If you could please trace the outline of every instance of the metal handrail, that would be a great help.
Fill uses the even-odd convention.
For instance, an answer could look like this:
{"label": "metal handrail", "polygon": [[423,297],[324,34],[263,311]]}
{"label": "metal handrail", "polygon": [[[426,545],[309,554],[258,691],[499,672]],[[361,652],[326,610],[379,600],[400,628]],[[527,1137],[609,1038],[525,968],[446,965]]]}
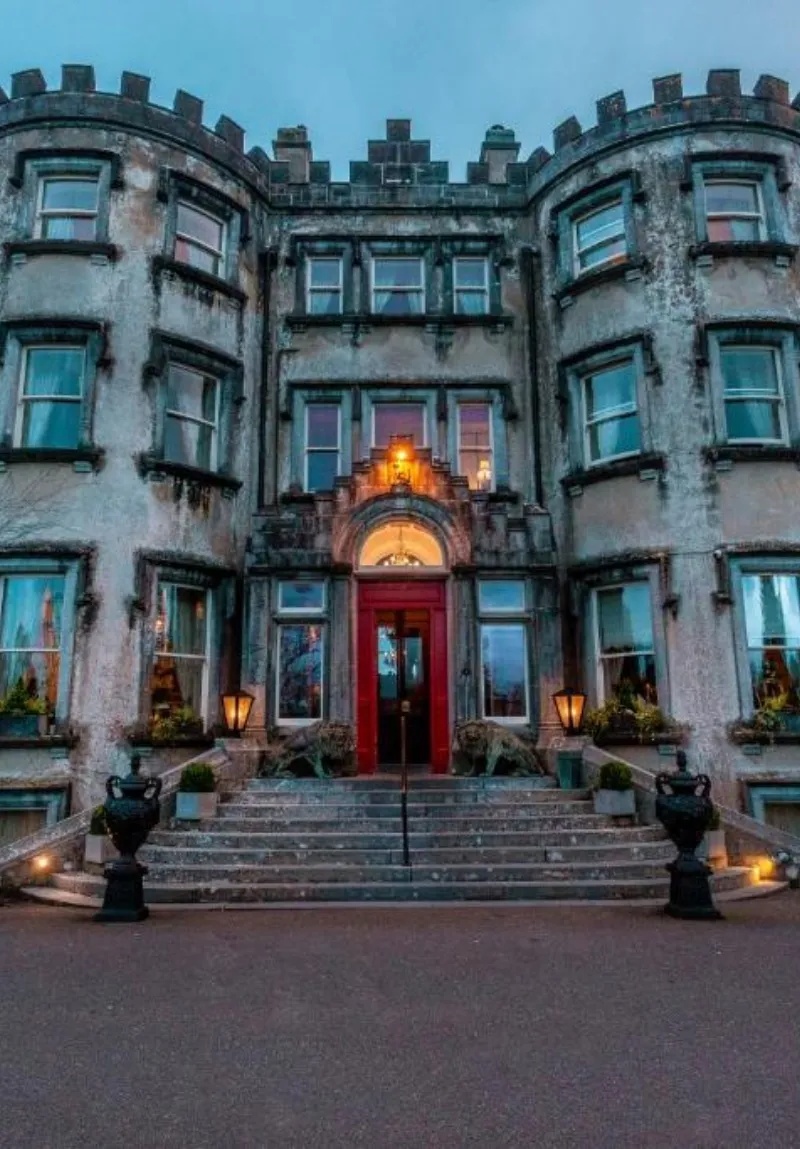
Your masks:
{"label": "metal handrail", "polygon": [[401,703],[401,714],[400,718],[401,732],[401,811],[403,842],[403,866],[410,867],[410,858],[408,824],[408,777],[406,731],[407,714],[410,709],[410,702],[404,699]]}

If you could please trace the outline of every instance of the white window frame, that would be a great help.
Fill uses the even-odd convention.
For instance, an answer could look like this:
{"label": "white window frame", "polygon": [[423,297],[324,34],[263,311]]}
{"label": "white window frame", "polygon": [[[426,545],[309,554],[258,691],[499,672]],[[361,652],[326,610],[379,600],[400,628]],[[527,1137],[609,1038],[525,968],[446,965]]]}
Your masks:
{"label": "white window frame", "polygon": [[756,693],[756,688],[750,664],[750,654],[757,651],[762,653],[767,650],[774,650],[784,652],[799,651],[800,646],[780,645],[773,643],[768,646],[750,646],[747,613],[747,598],[744,587],[745,580],[749,578],[762,579],[791,578],[800,580],[800,566],[795,569],[747,569],[741,573],[741,592],[743,631],[744,647],[747,660],[746,670],[750,685],[750,697],[751,711],[755,706],[754,698]]}
{"label": "white window frame", "polygon": [[[279,619],[275,627],[276,643],[275,665],[276,669],[275,682],[275,722],[276,726],[302,727],[324,720],[326,708],[325,703],[325,693],[326,687],[325,670],[327,635],[327,628],[325,620],[321,618],[313,618],[305,619],[300,616],[300,612],[280,612],[287,615],[286,619]],[[320,633],[320,715],[300,718],[281,717],[281,629],[285,626],[316,626]]]}
{"label": "white window frame", "polygon": [[[725,422],[725,433],[726,441],[731,444],[786,444],[788,437],[788,433],[782,358],[780,348],[768,344],[756,345],[725,341],[719,345],[719,361],[722,384],[723,411]],[[777,391],[772,399],[763,392],[747,392],[737,391],[729,397],[723,367],[725,352],[730,350],[761,351],[770,353],[774,365],[777,384]],[[777,404],[778,408],[780,431],[780,438],[749,438],[731,437],[728,431],[727,418],[727,404],[744,401]]]}
{"label": "white window frame", "polygon": [[[327,585],[325,579],[295,579],[288,578],[278,580],[278,611],[281,616],[297,616],[320,615],[324,614],[326,608],[327,594]],[[283,590],[284,586],[291,583],[295,584],[302,582],[311,585],[322,586],[322,598],[320,606],[310,606],[288,607],[283,604]]]}
{"label": "white window frame", "polygon": [[[173,367],[196,376],[204,380],[212,380],[215,386],[214,403],[214,420],[212,421],[167,407],[164,408],[165,431],[166,442],[166,421],[171,418],[197,425],[211,428],[211,448],[208,468],[203,467],[196,461],[189,465],[201,470],[207,470],[214,473],[218,468],[221,391],[221,380],[211,372],[205,372],[176,360],[169,363],[167,370],[168,376]],[[165,452],[165,461],[180,464],[184,461],[167,459]],[[167,389],[169,386],[169,379],[167,379]]]}
{"label": "white window frame", "polygon": [[[217,262],[216,270],[210,273],[220,278],[224,278],[227,251],[228,235],[228,225],[226,220],[221,216],[200,206],[193,202],[178,195],[176,200],[175,215],[175,233],[173,249],[173,257],[180,262],[193,267],[200,271],[207,271],[207,268],[199,268],[189,260],[180,260],[176,253],[178,241],[182,240],[189,245],[200,249],[213,256]],[[220,227],[220,239],[221,247],[217,249],[189,233],[181,231],[178,226],[179,210],[181,205],[211,220]]]}
{"label": "white window frame", "polygon": [[[625,241],[626,253],[628,248],[624,197],[620,195],[577,215],[572,219],[573,257],[573,271],[575,278],[594,271],[610,263],[620,261],[620,255],[611,255],[586,267],[581,265],[581,256],[602,247],[620,238]],[[620,210],[619,231],[581,247],[579,237],[579,226],[594,216],[617,205]]]}
{"label": "white window frame", "polygon": [[[708,222],[714,220],[733,220],[740,219],[757,221],[758,227],[757,241],[762,241],[766,234],[766,221],[764,208],[763,191],[761,181],[757,179],[714,177],[703,177],[703,202],[706,224],[706,234],[708,238]],[[755,187],[758,208],[757,212],[708,212],[706,189],[714,185]],[[708,242],[713,243],[737,241],[712,240],[709,237]]]}
{"label": "white window frame", "polygon": [[154,628],[158,617],[160,598],[159,592],[162,585],[166,585],[200,592],[204,595],[205,605],[205,634],[204,638],[205,650],[204,655],[190,655],[167,651],[159,650],[156,641],[153,648],[153,664],[150,669],[150,683],[155,662],[159,657],[171,657],[175,659],[202,663],[201,698],[201,711],[198,717],[203,721],[204,725],[208,725],[209,706],[210,652],[213,632],[212,625],[213,596],[210,589],[183,582],[178,579],[164,578],[159,576],[156,580],[156,596]]}
{"label": "white window frame", "polygon": [[[483,300],[483,305],[480,314],[489,314],[489,260],[484,256],[461,256],[453,258],[453,293],[454,311],[458,314],[477,314],[469,311],[460,312],[458,304],[462,295],[481,296]],[[458,272],[459,266],[467,262],[472,263],[481,262],[483,269],[483,287],[467,286],[458,286]]]}
{"label": "white window frame", "polygon": [[[487,451],[491,473],[490,483],[486,490],[494,491],[496,482],[493,413],[493,405],[490,401],[477,399],[475,400],[466,399],[457,401],[457,438],[458,474],[464,476],[465,472],[462,463],[462,454]],[[461,417],[462,408],[467,406],[481,406],[486,408],[488,412],[488,445],[471,446],[467,447],[462,444],[461,437],[462,426]],[[475,490],[480,490],[485,488],[476,487]]]}
{"label": "white window frame", "polygon": [[[510,617],[510,612],[499,612],[479,619],[480,696],[482,719],[502,725],[509,726],[527,725],[530,721],[530,677],[528,661],[529,657],[529,628],[523,619]],[[523,639],[524,703],[524,713],[518,716],[506,717],[487,715],[486,708],[483,644],[483,629],[489,626],[509,628],[514,627],[521,631]]]}
{"label": "white window frame", "polygon": [[422,408],[423,416],[423,443],[415,446],[420,449],[428,448],[429,442],[428,415],[428,404],[423,400],[414,400],[406,402],[405,400],[379,399],[372,402],[371,407],[371,446],[376,449],[388,449],[388,444],[378,448],[376,441],[376,413],[378,408],[390,406],[395,407],[405,406],[410,407],[414,406]]}
{"label": "white window frame", "polygon": [[[625,458],[632,458],[642,453],[642,436],[641,413],[638,400],[638,376],[636,359],[632,357],[605,364],[586,372],[581,378],[582,420],[584,459],[588,468]],[[594,378],[625,365],[629,366],[632,374],[632,401],[606,410],[599,416],[589,417],[588,389]],[[592,457],[590,431],[592,427],[627,416],[636,413],[639,421],[639,446],[636,450],[621,452],[611,455],[603,455],[596,459]]]}
{"label": "white window frame", "polygon": [[[371,303],[371,313],[376,314],[384,314],[376,310],[375,299],[376,293],[395,292],[406,294],[418,293],[421,300],[421,306],[418,312],[410,311],[405,314],[412,315],[424,315],[426,311],[426,291],[424,261],[422,257],[414,256],[386,255],[374,255],[371,259],[370,269]],[[412,262],[413,260],[418,264],[420,273],[419,282],[419,287],[393,285],[376,287],[375,267],[377,263],[386,262]]]}
{"label": "white window frame", "polygon": [[[311,302],[314,295],[323,294],[336,294],[338,298],[338,305],[336,313],[343,314],[343,259],[339,256],[309,255],[307,259],[306,274],[306,313],[311,314],[331,314],[327,312],[316,312],[312,310]],[[315,263],[337,263],[338,277],[336,286],[315,287],[312,282],[312,268]]]}
{"label": "white window frame", "polygon": [[[52,238],[45,235],[45,220],[53,218],[82,219],[93,219],[95,223],[93,240],[77,242],[91,242],[97,239],[99,215],[100,185],[100,176],[95,173],[67,172],[61,173],[55,172],[41,173],[37,178],[37,191],[34,236],[38,239],[48,239]],[[95,210],[91,211],[87,209],[45,209],[44,204],[45,185],[49,182],[71,182],[69,181],[94,182],[97,194]]]}
{"label": "white window frame", "polygon": [[[33,647],[0,647],[0,656],[8,654],[22,653],[35,654],[58,654],[59,664],[56,699],[53,709],[54,714],[59,710],[60,693],[62,680],[62,659],[64,652],[63,632],[64,626],[64,617],[62,611],[61,625],[58,647],[43,648]],[[11,579],[32,579],[44,577],[48,577],[49,573],[43,574],[35,570],[28,571],[23,570],[19,571],[0,573],[0,621],[2,619],[6,588],[7,582]],[[61,579],[65,600],[66,598],[67,580],[64,574],[53,576]]]}
{"label": "white window frame", "polygon": [[[337,477],[341,474],[342,458],[342,411],[340,402],[312,401],[305,404],[303,483],[304,491],[312,493],[309,483],[309,455],[314,454],[336,454],[337,465],[336,470]],[[309,447],[309,441],[310,410],[314,407],[329,407],[336,407],[337,413],[337,442],[336,447]]]}
{"label": "white window frame", "polygon": [[650,610],[651,646],[650,650],[637,650],[631,653],[638,655],[648,655],[652,656],[658,698],[657,705],[662,705],[658,680],[658,661],[656,649],[655,623],[653,615],[653,593],[650,581],[642,579],[629,579],[606,584],[593,588],[591,597],[592,601],[592,627],[595,658],[595,681],[598,704],[602,705],[607,701],[603,665],[605,661],[619,658],[620,654],[603,654],[601,646],[599,597],[602,593],[635,585],[647,586]]}
{"label": "white window frame", "polygon": [[[18,397],[13,440],[15,447],[24,448],[23,435],[25,423],[26,404],[41,402],[46,403],[70,403],[77,404],[81,412],[85,399],[87,380],[87,348],[85,343],[66,342],[29,343],[23,346],[20,361],[20,376],[18,386]],[[81,382],[81,390],[78,396],[41,395],[27,396],[25,392],[30,354],[39,350],[81,351],[83,355],[83,368]],[[43,447],[37,449],[46,450],[50,448]]]}

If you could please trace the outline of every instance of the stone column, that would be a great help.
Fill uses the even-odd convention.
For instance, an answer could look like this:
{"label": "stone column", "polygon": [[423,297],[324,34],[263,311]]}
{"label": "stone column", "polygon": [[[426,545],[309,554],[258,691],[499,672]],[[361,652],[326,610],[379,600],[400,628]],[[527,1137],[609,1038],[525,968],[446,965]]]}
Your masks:
{"label": "stone column", "polygon": [[451,672],[455,686],[455,711],[454,718],[456,722],[476,717],[478,713],[478,697],[480,665],[477,644],[475,598],[475,572],[473,567],[458,567],[453,569],[451,601],[452,605],[451,634],[453,663]]}
{"label": "stone column", "polygon": [[349,566],[345,569],[335,569],[330,581],[328,673],[329,677],[328,700],[328,716],[332,721],[353,722],[353,693],[355,681],[355,669],[353,657],[353,623],[355,607],[353,592],[352,572]]}

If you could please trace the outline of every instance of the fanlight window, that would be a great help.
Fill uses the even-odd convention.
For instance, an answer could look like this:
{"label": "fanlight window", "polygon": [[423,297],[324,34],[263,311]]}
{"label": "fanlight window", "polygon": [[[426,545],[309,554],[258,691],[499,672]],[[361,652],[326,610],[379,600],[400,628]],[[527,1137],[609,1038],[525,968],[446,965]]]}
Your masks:
{"label": "fanlight window", "polygon": [[405,520],[397,520],[376,528],[367,538],[361,550],[359,566],[363,568],[402,568],[441,567],[445,565],[443,552],[440,544],[430,532],[412,522]]}

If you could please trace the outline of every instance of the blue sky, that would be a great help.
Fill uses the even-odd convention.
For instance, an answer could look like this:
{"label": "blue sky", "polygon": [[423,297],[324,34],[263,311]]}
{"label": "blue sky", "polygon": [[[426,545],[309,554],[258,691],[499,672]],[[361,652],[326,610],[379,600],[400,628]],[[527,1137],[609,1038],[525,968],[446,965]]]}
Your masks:
{"label": "blue sky", "polygon": [[476,159],[486,127],[498,122],[515,128],[524,157],[540,143],[550,146],[553,126],[574,112],[585,125],[593,124],[595,100],[622,86],[630,108],[650,101],[652,77],[680,70],[686,92],[701,92],[710,67],[740,67],[746,90],[761,71],[783,76],[800,91],[800,2],[794,0],[471,0],[0,0],[0,84],[5,87],[12,71],[40,66],[52,87],[58,86],[61,63],[93,63],[99,88],[115,90],[123,68],[153,76],[152,98],[169,106],[179,86],[206,100],[206,122],[212,125],[223,111],[246,128],[248,146],[258,143],[269,150],[277,126],[308,125],[316,159],[331,159],[335,178],[347,178],[347,161],[364,157],[367,137],[381,137],[386,117],[412,117],[415,137],[432,139],[432,158],[451,160],[451,178],[463,179],[466,160]]}

